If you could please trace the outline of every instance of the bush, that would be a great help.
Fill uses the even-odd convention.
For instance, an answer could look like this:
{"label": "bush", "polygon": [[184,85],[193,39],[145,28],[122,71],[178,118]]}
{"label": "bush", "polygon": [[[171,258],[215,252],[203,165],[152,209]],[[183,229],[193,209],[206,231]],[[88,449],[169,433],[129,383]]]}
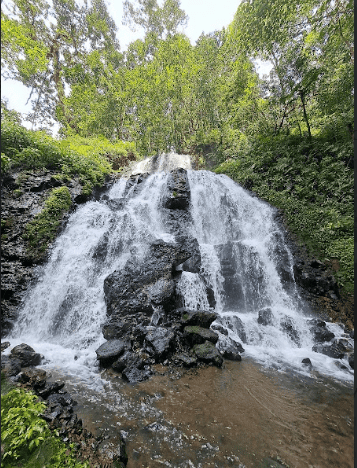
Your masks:
{"label": "bush", "polygon": [[48,468],[62,468],[65,466],[71,468],[89,468],[88,463],[80,463],[75,459],[73,445],[68,447],[57,437],[52,434],[47,424],[40,416],[46,407],[45,403],[38,401],[36,396],[29,392],[16,388],[11,390],[6,394],[1,396],[1,441],[4,449],[1,466],[4,468],[13,468],[19,466],[31,468],[41,468],[45,466]]}

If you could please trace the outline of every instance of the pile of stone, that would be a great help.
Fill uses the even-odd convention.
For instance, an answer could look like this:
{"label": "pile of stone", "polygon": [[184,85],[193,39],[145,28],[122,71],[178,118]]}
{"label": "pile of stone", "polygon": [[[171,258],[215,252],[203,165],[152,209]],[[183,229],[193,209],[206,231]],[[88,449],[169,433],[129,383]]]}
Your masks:
{"label": "pile of stone", "polygon": [[241,360],[240,352],[244,349],[233,341],[221,352],[216,346],[218,339],[218,334],[210,328],[211,323],[217,319],[217,313],[211,311],[195,310],[184,308],[179,308],[160,315],[160,324],[155,326],[148,323],[132,321],[132,316],[128,321],[125,316],[121,320],[116,316],[103,325],[103,334],[109,340],[97,349],[97,357],[103,367],[110,367],[116,371],[122,373],[123,377],[132,383],[145,380],[152,375],[151,366],[156,363],[162,363],[177,366],[191,367],[196,366],[200,363],[212,364],[221,367],[223,363],[223,358]]}

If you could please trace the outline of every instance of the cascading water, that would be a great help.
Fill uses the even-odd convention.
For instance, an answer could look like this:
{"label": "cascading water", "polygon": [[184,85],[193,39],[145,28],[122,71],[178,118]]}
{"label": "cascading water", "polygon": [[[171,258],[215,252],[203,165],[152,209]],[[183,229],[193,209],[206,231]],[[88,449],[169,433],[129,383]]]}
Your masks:
{"label": "cascading water", "polygon": [[[307,321],[311,316],[304,310],[293,280],[291,255],[284,242],[283,235],[274,219],[274,209],[251,195],[225,176],[203,171],[188,170],[191,198],[192,236],[198,239],[203,264],[199,274],[183,271],[176,287],[187,308],[208,309],[207,284],[214,293],[216,311],[219,315],[217,322],[221,346],[228,337],[243,344],[246,354],[267,365],[282,368],[291,367],[300,372],[307,373],[300,360],[308,357],[318,371],[351,381],[353,374],[337,368],[334,359],[312,351],[313,339]],[[157,171],[164,166],[159,162],[154,169],[154,173],[136,185],[130,185],[122,178],[100,200],[86,203],[72,215],[64,231],[56,240],[48,263],[38,271],[38,283],[28,293],[12,336],[12,345],[25,342],[46,357],[48,367],[60,366],[61,370],[81,378],[89,385],[99,381],[95,351],[104,340],[100,325],[107,319],[103,288],[104,279],[115,270],[122,269],[130,257],[143,258],[151,243],[158,238],[168,242],[175,242],[174,234],[164,222],[162,216],[162,198],[166,187],[168,174]],[[270,319],[269,324],[258,323],[258,313],[269,309]],[[328,323],[328,328],[338,337],[343,335],[343,329],[337,325]]]}

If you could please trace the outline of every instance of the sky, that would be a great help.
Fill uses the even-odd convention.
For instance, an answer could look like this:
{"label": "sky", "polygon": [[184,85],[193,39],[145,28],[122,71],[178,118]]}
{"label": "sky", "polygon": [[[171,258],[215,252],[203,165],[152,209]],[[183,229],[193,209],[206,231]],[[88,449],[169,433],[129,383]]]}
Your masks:
{"label": "sky", "polygon": [[[227,27],[232,21],[239,4],[241,0],[181,0],[181,8],[185,11],[189,18],[187,26],[183,31],[189,38],[193,45],[203,32],[207,33]],[[31,110],[30,105],[26,103],[31,90],[15,80],[5,80],[1,77],[1,96],[8,98],[8,108],[16,110],[24,114]],[[143,33],[140,29],[133,33],[127,26],[122,25],[123,10],[121,1],[112,0],[107,2],[109,11],[118,28],[118,37],[122,51],[126,50],[129,43],[139,38],[143,37]],[[267,73],[270,67],[266,64],[259,63],[258,73]],[[31,124],[24,122],[22,123],[30,128]]]}

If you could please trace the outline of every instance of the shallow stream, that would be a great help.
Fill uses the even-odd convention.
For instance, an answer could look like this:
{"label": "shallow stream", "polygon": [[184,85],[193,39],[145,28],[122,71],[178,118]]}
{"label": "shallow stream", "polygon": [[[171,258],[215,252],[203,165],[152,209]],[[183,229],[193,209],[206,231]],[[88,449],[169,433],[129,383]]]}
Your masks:
{"label": "shallow stream", "polygon": [[52,370],[52,380],[60,378],[66,380],[66,388],[78,403],[76,411],[86,427],[98,436],[103,430],[111,444],[115,442],[115,438],[121,431],[125,438],[129,459],[128,468],[147,468],[164,466],[176,468],[234,467],[261,468],[288,466],[292,468],[353,468],[354,433],[353,388],[351,383],[346,383],[316,374],[309,377],[265,368],[248,358],[239,362],[225,361],[224,368],[210,367],[192,370],[176,370],[171,373],[168,368],[160,365],[156,366],[156,374],[148,381],[133,385],[128,384],[119,376],[109,371],[103,371],[103,387],[101,391],[92,389],[82,383]]}

